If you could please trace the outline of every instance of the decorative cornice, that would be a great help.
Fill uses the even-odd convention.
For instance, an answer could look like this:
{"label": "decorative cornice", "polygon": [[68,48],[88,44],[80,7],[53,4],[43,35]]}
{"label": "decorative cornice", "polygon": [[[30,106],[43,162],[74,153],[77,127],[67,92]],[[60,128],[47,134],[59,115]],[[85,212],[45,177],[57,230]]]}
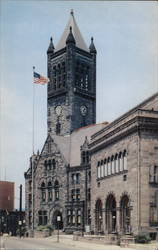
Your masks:
{"label": "decorative cornice", "polygon": [[[156,118],[145,117],[141,116],[137,116],[123,124],[119,126],[115,129],[106,134],[97,140],[96,140],[89,145],[90,149],[91,149],[91,153],[97,152],[98,150],[102,149],[111,144],[115,143],[119,140],[132,134],[132,133],[144,131],[143,130],[149,131],[153,131],[153,130],[157,132],[158,130],[158,119]],[[122,131],[123,132],[118,135],[117,134]],[[123,131],[121,130],[126,129],[126,131]],[[113,136],[114,136],[113,138],[109,138]],[[101,145],[97,145],[101,143],[102,143]],[[96,148],[93,148],[94,147]]]}

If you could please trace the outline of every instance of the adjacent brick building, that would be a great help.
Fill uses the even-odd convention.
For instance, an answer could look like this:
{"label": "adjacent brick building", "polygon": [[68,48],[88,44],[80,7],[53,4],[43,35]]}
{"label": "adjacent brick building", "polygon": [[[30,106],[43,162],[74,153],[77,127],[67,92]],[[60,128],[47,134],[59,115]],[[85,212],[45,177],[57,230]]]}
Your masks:
{"label": "adjacent brick building", "polygon": [[28,230],[36,228],[40,225],[51,225],[57,229],[57,218],[60,218],[59,227],[67,232],[72,232],[76,230],[84,231],[89,229],[95,233],[102,233],[106,234],[115,233],[136,234],[142,230],[154,235],[157,231],[158,221],[157,215],[158,211],[157,205],[158,181],[157,177],[158,163],[157,155],[158,145],[158,94],[156,94],[110,124],[106,122],[101,124],[95,124],[96,120],[96,51],[92,37],[89,50],[84,41],[74,18],[73,12],[71,12],[70,19],[58,44],[55,49],[51,38],[49,47],[47,51],[48,61],[48,76],[50,80],[47,95],[48,112],[47,116],[48,126],[48,135],[41,152],[33,155],[30,159],[30,166],[25,174],[26,188],[26,221]]}
{"label": "adjacent brick building", "polygon": [[0,181],[0,210],[2,210],[13,211],[14,209],[14,183],[12,182],[4,181]]}

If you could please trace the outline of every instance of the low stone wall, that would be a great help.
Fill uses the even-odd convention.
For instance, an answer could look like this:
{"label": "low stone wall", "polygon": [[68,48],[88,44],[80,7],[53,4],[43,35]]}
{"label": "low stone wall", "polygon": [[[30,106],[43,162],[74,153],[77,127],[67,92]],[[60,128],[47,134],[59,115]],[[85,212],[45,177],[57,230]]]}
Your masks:
{"label": "low stone wall", "polygon": [[49,237],[51,234],[50,230],[45,230],[41,231],[34,231],[34,237],[37,238],[42,238]]}

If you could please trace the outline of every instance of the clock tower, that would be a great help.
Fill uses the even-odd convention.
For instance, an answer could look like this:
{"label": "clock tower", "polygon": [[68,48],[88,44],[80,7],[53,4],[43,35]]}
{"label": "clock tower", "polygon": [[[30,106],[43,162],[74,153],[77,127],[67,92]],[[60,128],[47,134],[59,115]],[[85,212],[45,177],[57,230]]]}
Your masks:
{"label": "clock tower", "polygon": [[96,123],[96,53],[97,53],[93,42],[93,38],[91,38],[91,43],[88,49],[83,39],[74,17],[73,11],[71,11],[70,18],[66,27],[56,48],[54,48],[52,37],[47,51],[48,69],[48,76],[50,80],[48,84],[47,99],[48,115],[47,123],[48,121],[48,133],[64,136],[81,127]]}

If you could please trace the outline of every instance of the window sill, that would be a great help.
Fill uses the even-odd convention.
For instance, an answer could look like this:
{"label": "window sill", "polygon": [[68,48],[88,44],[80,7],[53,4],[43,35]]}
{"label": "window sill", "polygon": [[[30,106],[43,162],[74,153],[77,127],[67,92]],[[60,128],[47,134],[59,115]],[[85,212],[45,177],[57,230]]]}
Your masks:
{"label": "window sill", "polygon": [[95,180],[99,181],[110,178],[116,176],[121,175],[129,172],[127,171],[129,170],[124,170],[117,173],[111,174],[110,175],[98,178]]}

